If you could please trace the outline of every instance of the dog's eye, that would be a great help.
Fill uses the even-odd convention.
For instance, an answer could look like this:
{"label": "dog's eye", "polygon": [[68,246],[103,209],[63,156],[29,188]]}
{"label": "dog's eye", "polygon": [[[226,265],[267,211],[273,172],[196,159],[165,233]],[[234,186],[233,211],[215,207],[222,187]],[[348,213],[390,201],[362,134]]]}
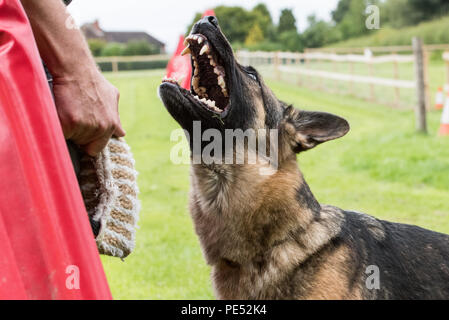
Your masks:
{"label": "dog's eye", "polygon": [[256,75],[252,74],[253,73],[248,73],[248,74],[253,80],[257,81],[257,79]]}

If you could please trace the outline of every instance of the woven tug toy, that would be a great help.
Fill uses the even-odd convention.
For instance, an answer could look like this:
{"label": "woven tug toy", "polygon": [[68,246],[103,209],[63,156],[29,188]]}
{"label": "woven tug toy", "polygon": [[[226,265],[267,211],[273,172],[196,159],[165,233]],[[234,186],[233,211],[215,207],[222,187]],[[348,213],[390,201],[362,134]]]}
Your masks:
{"label": "woven tug toy", "polygon": [[97,246],[100,253],[121,258],[128,256],[134,248],[135,242],[135,230],[137,226],[138,216],[140,209],[140,204],[137,197],[139,191],[136,183],[137,173],[134,168],[135,162],[129,148],[124,139],[113,137],[101,153],[95,157],[84,155],[81,160],[81,168],[79,178],[81,190],[89,217],[96,239]]}

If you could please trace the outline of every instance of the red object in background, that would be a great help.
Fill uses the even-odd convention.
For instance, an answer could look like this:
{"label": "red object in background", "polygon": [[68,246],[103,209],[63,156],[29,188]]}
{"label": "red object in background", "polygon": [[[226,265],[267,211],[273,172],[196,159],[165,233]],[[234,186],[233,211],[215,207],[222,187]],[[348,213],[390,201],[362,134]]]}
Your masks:
{"label": "red object in background", "polygon": [[204,12],[202,17],[209,16],[215,16],[214,10],[213,9],[209,9]]}
{"label": "red object in background", "polygon": [[[185,89],[190,90],[190,84],[191,80],[192,68],[190,59],[189,55],[181,56],[181,52],[185,49],[184,42],[184,36],[181,35],[179,39],[177,47],[173,55],[168,63],[166,71],[166,76],[169,78],[173,78],[181,81],[180,85]],[[203,16],[215,16],[214,10],[211,9],[204,11]]]}
{"label": "red object in background", "polygon": [[446,102],[445,102],[441,118],[441,122],[439,131],[439,135],[444,136],[449,136],[449,92],[447,95]]}
{"label": "red object in background", "polygon": [[19,0],[0,0],[0,191],[0,299],[110,299],[111,296],[87,216],[55,108],[30,26]]}

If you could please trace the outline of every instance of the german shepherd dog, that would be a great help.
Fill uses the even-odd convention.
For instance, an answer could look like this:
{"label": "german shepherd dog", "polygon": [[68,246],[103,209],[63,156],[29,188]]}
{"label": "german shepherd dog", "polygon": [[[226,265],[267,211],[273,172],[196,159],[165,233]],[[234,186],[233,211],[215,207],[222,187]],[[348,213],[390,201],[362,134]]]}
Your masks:
{"label": "german shepherd dog", "polygon": [[[205,259],[212,269],[211,276],[216,297],[222,299],[449,299],[449,236],[414,226],[383,221],[362,213],[347,211],[331,206],[319,204],[310,190],[297,165],[296,154],[310,149],[323,142],[341,137],[350,130],[346,120],[332,114],[299,110],[278,100],[255,69],[238,64],[229,43],[221,31],[215,17],[209,16],[197,21],[187,39],[185,53],[191,53],[193,70],[191,91],[181,88],[174,80],[165,79],[159,88],[159,94],[167,110],[189,136],[193,135],[195,121],[200,121],[202,133],[211,128],[224,133],[226,129],[278,129],[277,140],[269,140],[270,146],[276,142],[278,157],[277,169],[270,174],[260,174],[260,169],[267,164],[259,161],[253,164],[199,163],[191,163],[190,211]],[[190,139],[191,154],[195,157],[194,139]]]}

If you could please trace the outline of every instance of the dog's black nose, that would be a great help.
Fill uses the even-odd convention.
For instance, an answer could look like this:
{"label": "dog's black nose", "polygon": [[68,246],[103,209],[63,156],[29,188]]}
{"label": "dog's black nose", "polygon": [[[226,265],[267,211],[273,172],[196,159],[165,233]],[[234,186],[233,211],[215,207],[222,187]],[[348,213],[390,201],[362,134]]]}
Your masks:
{"label": "dog's black nose", "polygon": [[211,25],[215,27],[216,28],[218,28],[218,21],[216,17],[214,16],[206,16],[204,17],[195,24],[198,26],[205,24],[206,25]]}

